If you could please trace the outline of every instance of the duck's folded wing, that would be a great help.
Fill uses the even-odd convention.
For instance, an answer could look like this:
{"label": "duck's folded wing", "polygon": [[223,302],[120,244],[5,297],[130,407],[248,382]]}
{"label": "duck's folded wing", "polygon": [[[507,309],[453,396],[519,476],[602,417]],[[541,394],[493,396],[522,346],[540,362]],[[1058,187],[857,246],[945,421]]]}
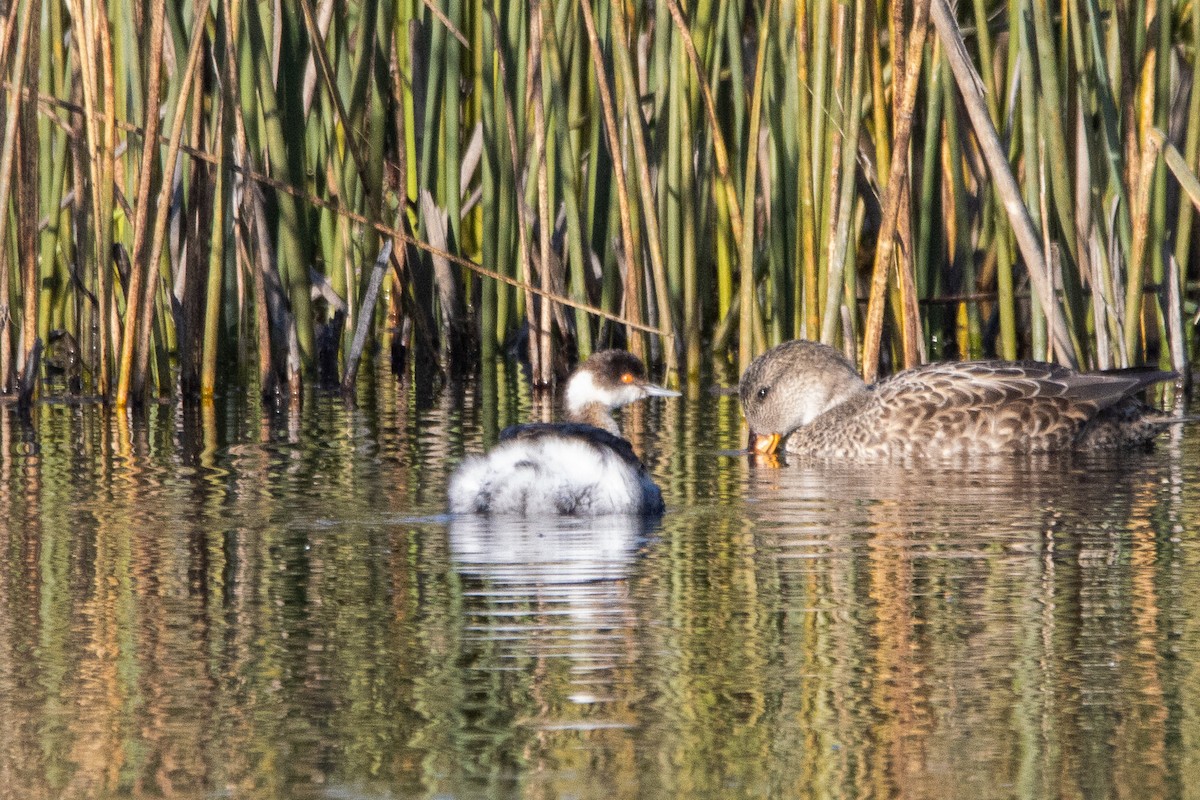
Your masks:
{"label": "duck's folded wing", "polygon": [[1169,373],[1143,370],[1080,374],[1061,366],[1036,362],[989,362],[956,362],[932,365],[903,372],[874,386],[875,401],[870,406],[874,419],[869,422],[883,441],[908,443],[911,447],[934,452],[960,452],[1045,451],[1071,447],[1096,417],[1130,402],[1126,400],[1147,385],[1171,377]]}
{"label": "duck's folded wing", "polygon": [[1065,401],[1098,411],[1113,405],[1150,385],[1173,378],[1173,373],[1140,368],[1090,373],[1079,373],[1059,365],[1037,362],[976,361],[939,363],[902,372],[877,386],[881,399],[900,405],[923,404],[946,408],[980,408],[1001,407],[1015,403],[1037,405],[1043,400],[1058,408]]}

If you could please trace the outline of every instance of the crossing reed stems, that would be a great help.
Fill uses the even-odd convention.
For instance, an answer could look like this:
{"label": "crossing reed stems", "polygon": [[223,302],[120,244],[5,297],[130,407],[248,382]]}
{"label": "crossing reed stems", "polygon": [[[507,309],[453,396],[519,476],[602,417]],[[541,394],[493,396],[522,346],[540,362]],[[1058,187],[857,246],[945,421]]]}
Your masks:
{"label": "crossing reed stems", "polygon": [[[396,369],[439,366],[458,374],[513,354],[530,360],[535,381],[549,385],[569,362],[603,346],[622,345],[683,380],[732,375],[765,347],[794,336],[821,338],[860,356],[867,375],[930,358],[989,356],[1050,358],[1091,368],[1146,363],[1187,367],[1195,350],[1200,263],[1189,193],[1200,162],[1200,3],[1089,1],[1053,4],[1014,0],[927,1],[936,35],[923,33],[925,0],[765,0],[752,4],[670,0],[649,7],[620,0],[406,0],[349,4],[304,0],[289,14],[263,3],[130,3],[125,0],[19,0],[9,6],[1,48],[5,119],[0,148],[0,307],[0,390],[13,393],[39,339],[46,348],[39,375],[63,390],[133,405],[163,394],[205,398],[240,383],[295,396],[314,379],[342,381],[351,365],[393,342]],[[386,278],[374,265],[383,238],[395,246]]]}

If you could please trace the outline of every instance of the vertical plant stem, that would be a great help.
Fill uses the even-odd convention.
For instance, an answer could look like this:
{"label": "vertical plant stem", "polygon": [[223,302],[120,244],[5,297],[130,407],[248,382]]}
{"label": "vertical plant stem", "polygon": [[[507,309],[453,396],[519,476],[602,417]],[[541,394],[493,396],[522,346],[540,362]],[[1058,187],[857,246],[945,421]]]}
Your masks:
{"label": "vertical plant stem", "polygon": [[[526,215],[526,210],[520,186],[514,187],[516,198],[516,215],[518,227],[518,260],[520,264],[524,290],[526,307],[531,325],[529,348],[532,372],[536,376],[540,371],[539,351],[533,314],[533,296],[530,290],[532,283],[532,269],[530,255],[528,251],[529,239],[529,226]],[[521,164],[516,121],[511,98],[508,93],[509,74],[503,47],[498,45],[496,52],[504,98],[505,118],[505,127],[514,173],[522,171],[517,166]],[[488,9],[495,30],[501,30],[493,8]]]}
{"label": "vertical plant stem", "polygon": [[[625,290],[625,315],[632,322],[641,322],[640,306],[635,286],[642,269],[640,248],[635,243],[630,207],[629,193],[612,94],[608,82],[590,0],[580,0],[596,77],[608,146],[612,158],[613,180],[617,195],[620,226],[626,265]],[[643,336],[632,328],[627,328],[627,337],[635,354],[641,356]]]}
{"label": "vertical plant stem", "polygon": [[[561,91],[566,79],[553,21],[553,16],[548,10],[548,0],[538,0],[538,12],[541,20],[544,58],[542,66],[551,79],[546,84],[554,101],[553,130],[559,155],[558,163],[562,186],[567,229],[567,243],[566,256],[570,267],[573,299],[586,302],[585,263],[583,244],[584,235],[580,218],[579,189],[579,159],[571,140],[566,113],[568,104]],[[591,352],[591,334],[587,312],[575,308],[576,344],[579,358],[586,358]]]}
{"label": "vertical plant stem", "polygon": [[[17,165],[16,217],[17,225],[17,254],[21,263],[23,311],[21,344],[17,362],[22,402],[28,405],[37,390],[42,342],[38,336],[39,326],[40,277],[38,241],[39,193],[39,157],[37,107],[35,103],[22,103],[19,112],[19,161]],[[24,90],[31,99],[37,95],[41,42],[41,35],[30,31],[27,35],[27,48],[23,73],[18,81],[14,80],[10,93],[19,94]],[[25,22],[32,27],[32,12],[27,10],[28,18]]]}
{"label": "vertical plant stem", "polygon": [[640,110],[630,55],[628,49],[623,3],[618,0],[613,6],[614,53],[626,90],[626,108],[639,176],[639,184],[645,221],[658,313],[658,327],[664,331],[663,340],[664,359],[668,373],[676,373],[678,369],[675,335],[678,326],[674,323],[668,294],[665,266],[662,251],[662,241],[655,209],[655,201],[650,174],[644,127],[644,119]]}
{"label": "vertical plant stem", "polygon": [[[757,154],[762,113],[764,85],[765,62],[771,17],[770,10],[772,4],[768,2],[763,6],[760,18],[750,118],[742,207],[753,211],[757,184],[758,163]],[[755,296],[754,243],[755,225],[752,213],[748,224],[744,224],[739,250],[740,284],[739,371],[743,373],[757,354],[754,341]]]}
{"label": "vertical plant stem", "polygon": [[[850,239],[856,169],[857,147],[847,144],[842,148],[840,164],[837,171],[841,186],[834,187],[837,205],[834,215],[836,226],[830,238],[828,264],[829,276],[824,310],[822,314],[821,342],[832,344],[841,321],[839,307],[845,302],[852,310],[856,299],[853,295],[843,298],[842,287],[843,270],[849,267],[853,272],[853,264],[847,264],[847,255],[850,250]],[[866,12],[865,2],[856,2],[853,38],[849,47],[853,60],[847,83],[848,106],[844,119],[847,143],[858,142],[861,123],[863,74],[866,57],[864,51]]]}
{"label": "vertical plant stem", "polygon": [[[1052,287],[1047,280],[1044,261],[1029,213],[1021,199],[1019,188],[1009,168],[995,129],[991,124],[979,86],[978,76],[969,60],[956,23],[945,0],[930,0],[930,15],[945,49],[985,159],[1015,231],[1041,306],[1048,312],[1057,306]],[[1061,314],[1047,313],[1053,320],[1052,331],[1058,356],[1069,365],[1078,365],[1076,351]]]}
{"label": "vertical plant stem", "polygon": [[[551,238],[554,222],[551,214],[545,119],[544,94],[536,88],[533,92],[534,114],[534,143],[537,189],[539,232],[539,257],[538,262],[541,288],[544,293],[540,299],[540,311],[536,328],[539,353],[540,372],[535,378],[535,385],[550,386],[554,379],[552,352],[552,302],[547,295],[554,289],[551,282],[552,258]],[[542,71],[539,56],[537,68],[530,68],[535,80],[540,87]],[[534,28],[534,40],[539,43],[541,25]]]}
{"label": "vertical plant stem", "polygon": [[[175,167],[186,116],[186,108],[195,76],[205,35],[204,19],[207,12],[207,5],[198,2],[196,15],[193,21],[192,39],[182,80],[183,84],[174,111],[165,162],[168,166],[164,173],[159,193],[152,237],[146,257],[145,289],[140,297],[132,291],[132,281],[128,304],[131,310],[137,302],[142,303],[137,317],[141,322],[141,330],[133,332],[140,337],[131,383],[124,362],[122,368],[122,381],[118,388],[117,406],[124,407],[130,393],[139,401],[143,400],[149,355],[152,315],[159,273],[158,268],[169,215],[170,199],[174,186]],[[130,337],[130,326],[126,326],[126,338]],[[124,353],[127,346],[123,340],[122,347]]]}
{"label": "vertical plant stem", "polygon": [[799,200],[796,210],[797,219],[796,226],[800,233],[795,271],[797,276],[794,306],[797,314],[803,314],[803,328],[805,337],[813,341],[819,337],[822,322],[817,273],[815,214],[813,195],[812,149],[808,144],[811,140],[812,113],[810,103],[808,56],[810,50],[808,7],[807,0],[796,0],[796,66],[799,89],[797,100],[796,135],[799,146],[797,150],[797,179]]}
{"label": "vertical plant stem", "polygon": [[[138,187],[134,202],[135,217],[133,223],[134,238],[131,257],[132,269],[126,301],[126,316],[120,351],[116,405],[123,408],[127,403],[134,364],[134,347],[142,324],[150,324],[139,319],[144,284],[155,268],[145,256],[152,212],[151,194],[156,162],[158,155],[159,105],[158,101],[161,91],[161,70],[165,9],[165,3],[156,3],[152,6],[148,44],[148,72],[147,93],[151,100],[146,107],[141,164],[138,174]],[[159,214],[166,215],[166,209],[159,209]]]}
{"label": "vertical plant stem", "polygon": [[[303,235],[306,228],[302,220],[302,211],[296,198],[286,192],[277,192],[275,201],[277,217],[275,221],[277,263],[276,268],[288,298],[300,359],[288,375],[289,389],[295,397],[300,390],[301,370],[312,366],[315,342],[309,273],[308,239]],[[253,4],[244,4],[245,20],[256,78],[256,96],[265,144],[272,168],[283,171],[293,185],[300,185],[301,181],[296,173],[295,156],[291,153],[284,130],[281,108],[272,76],[271,51],[267,46],[259,11]],[[243,93],[243,101],[248,102],[247,94]]]}
{"label": "vertical plant stem", "polygon": [[863,346],[862,368],[864,381],[873,382],[878,372],[879,352],[881,342],[885,291],[891,266],[899,202],[905,195],[902,189],[908,162],[908,146],[911,133],[912,111],[914,107],[924,45],[926,24],[930,8],[930,0],[918,0],[908,41],[907,71],[904,77],[900,123],[894,134],[891,167],[883,202],[882,221],[875,255]]}
{"label": "vertical plant stem", "polygon": [[[19,110],[20,90],[9,90],[5,113],[5,125],[0,162],[0,209],[0,392],[7,393],[12,390],[13,371],[10,314],[10,260],[8,224],[10,216],[7,210],[13,178]],[[34,0],[25,0],[11,8],[14,18],[19,14],[17,25],[17,43],[12,59],[12,87],[23,86],[27,59],[26,54],[33,31],[33,11],[37,4]]]}

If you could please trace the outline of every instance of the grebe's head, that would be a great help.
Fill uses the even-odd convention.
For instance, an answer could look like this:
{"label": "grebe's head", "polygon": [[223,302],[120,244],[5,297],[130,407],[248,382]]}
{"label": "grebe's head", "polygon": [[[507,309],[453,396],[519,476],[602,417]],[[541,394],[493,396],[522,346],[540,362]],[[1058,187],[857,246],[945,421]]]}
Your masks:
{"label": "grebe's head", "polygon": [[750,430],[751,448],[761,454],[773,453],[783,437],[865,389],[865,385],[850,361],[837,350],[824,344],[802,340],[793,340],[779,345],[762,354],[749,365],[740,380],[739,393],[744,415]]}
{"label": "grebe's head", "polygon": [[577,416],[585,407],[598,404],[608,409],[614,409],[650,396],[678,397],[681,393],[648,382],[642,362],[626,351],[613,349],[596,352],[577,367],[567,383],[565,398],[568,414]]}

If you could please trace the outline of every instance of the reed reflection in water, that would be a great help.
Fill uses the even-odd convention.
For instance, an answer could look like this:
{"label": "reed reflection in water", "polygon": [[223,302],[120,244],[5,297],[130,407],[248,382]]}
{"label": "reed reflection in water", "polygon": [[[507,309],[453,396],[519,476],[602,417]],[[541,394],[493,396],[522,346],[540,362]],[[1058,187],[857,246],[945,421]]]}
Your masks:
{"label": "reed reflection in water", "polygon": [[314,395],[299,412],[274,413],[234,399],[194,412],[161,405],[128,417],[93,408],[41,406],[27,424],[5,409],[0,422],[0,797],[797,797],[1191,797],[1200,781],[1200,602],[1192,588],[1200,583],[1200,430],[1185,429],[1153,451],[1115,458],[982,463],[948,469],[797,464],[775,469],[734,455],[742,433],[734,399],[703,394],[628,409],[623,426],[662,486],[670,510],[661,522],[452,518],[443,515],[445,478],[464,453],[483,450],[507,423],[552,416],[552,404],[534,405],[518,376],[501,370],[494,381],[424,393],[379,381],[353,405]]}

